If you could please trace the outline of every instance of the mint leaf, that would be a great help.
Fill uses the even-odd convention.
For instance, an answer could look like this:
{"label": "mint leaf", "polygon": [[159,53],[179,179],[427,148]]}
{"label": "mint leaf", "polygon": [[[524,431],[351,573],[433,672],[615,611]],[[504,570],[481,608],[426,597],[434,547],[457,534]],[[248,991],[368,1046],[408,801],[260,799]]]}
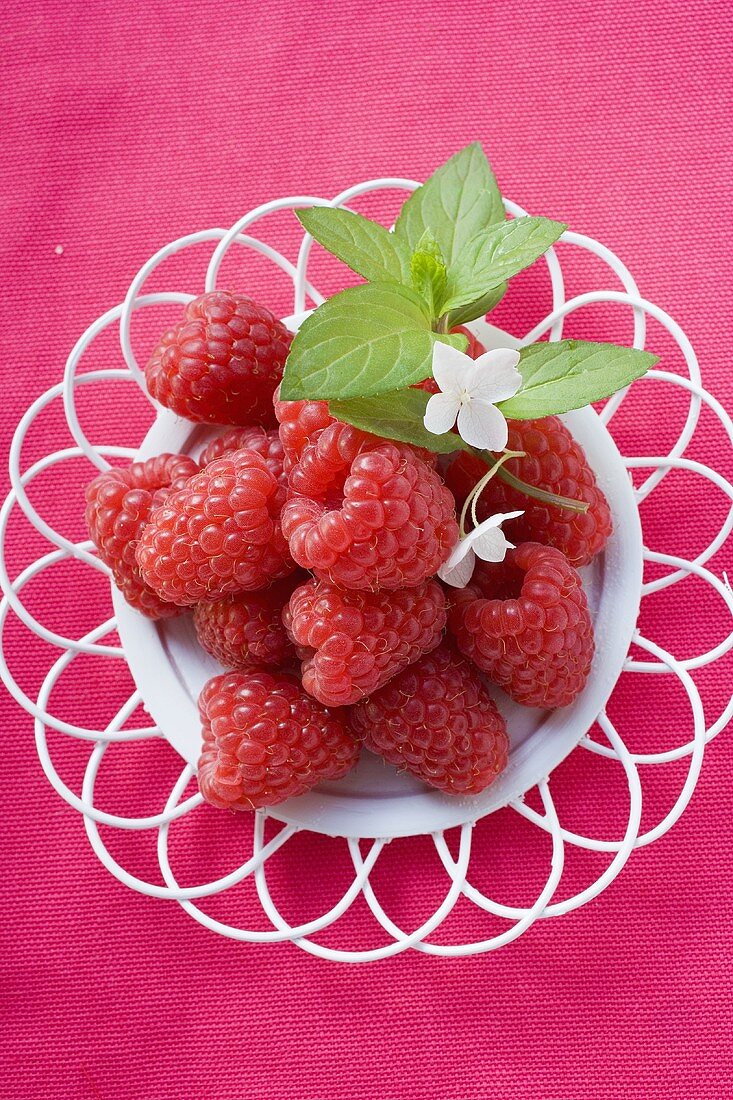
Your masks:
{"label": "mint leaf", "polygon": [[449,330],[466,323],[477,318],[482,318],[494,308],[504,296],[508,288],[506,282],[502,282],[500,285],[490,290],[475,301],[451,311],[448,316],[448,322],[447,326]]}
{"label": "mint leaf", "polygon": [[467,342],[464,335],[444,335],[433,332],[425,305],[414,291],[393,284],[368,283],[342,291],[322,304],[304,322],[293,340],[281,385],[281,397],[286,400],[341,398],[376,395],[403,388],[430,376],[433,345],[439,340],[465,351]]}
{"label": "mint leaf", "polygon": [[658,357],[650,353],[606,343],[595,343],[571,340],[549,343],[543,342],[521,349],[518,369],[523,377],[522,387],[515,396],[499,404],[499,408],[506,417],[516,419],[530,419],[566,412],[603,399],[642,376],[658,361]]}
{"label": "mint leaf", "polygon": [[448,312],[468,305],[536,261],[560,236],[567,226],[541,217],[522,217],[486,228],[468,242],[449,269],[447,298],[443,308]]}
{"label": "mint leaf", "polygon": [[374,397],[362,397],[341,401],[329,401],[329,408],[332,415],[363,430],[382,437],[413,444],[437,453],[450,453],[459,449],[470,450],[468,446],[457,434],[450,432],[439,435],[430,432],[424,427],[423,418],[430,395],[420,389],[407,389],[394,393],[389,393]]}
{"label": "mint leaf", "polygon": [[421,239],[418,249],[413,253],[410,263],[410,272],[413,286],[425,303],[431,316],[435,321],[440,316],[447,286],[447,271],[438,245],[432,235],[426,232]]}
{"label": "mint leaf", "polygon": [[296,216],[307,231],[330,252],[368,281],[379,282],[410,283],[410,251],[405,242],[381,225],[348,210],[323,207],[313,207],[296,211]]}
{"label": "mint leaf", "polygon": [[500,193],[485,155],[479,143],[473,143],[452,157],[407,199],[396,222],[395,234],[415,250],[426,230],[430,231],[439,244],[444,260],[449,269],[458,258],[465,244],[491,223],[503,221],[505,215]]}

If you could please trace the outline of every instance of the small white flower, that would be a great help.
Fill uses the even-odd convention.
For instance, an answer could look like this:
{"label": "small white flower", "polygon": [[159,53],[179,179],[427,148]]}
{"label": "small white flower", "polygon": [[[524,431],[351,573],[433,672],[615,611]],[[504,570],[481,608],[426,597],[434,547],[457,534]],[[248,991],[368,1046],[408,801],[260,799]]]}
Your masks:
{"label": "small white flower", "polygon": [[447,561],[440,567],[438,574],[443,581],[453,587],[462,588],[470,581],[475,565],[476,556],[487,562],[499,563],[504,560],[507,551],[515,545],[509,542],[501,529],[501,524],[505,521],[522,516],[523,510],[506,513],[498,513],[488,518],[458,541]]}
{"label": "small white flower", "polygon": [[520,358],[519,352],[514,349],[500,348],[486,352],[475,360],[451,346],[443,343],[436,343],[433,352],[433,375],[441,392],[430,397],[424,416],[425,428],[434,434],[442,434],[449,431],[457,421],[459,434],[466,443],[477,448],[500,451],[506,447],[508,436],[507,421],[495,403],[514,397],[522,383],[522,376],[516,368]]}

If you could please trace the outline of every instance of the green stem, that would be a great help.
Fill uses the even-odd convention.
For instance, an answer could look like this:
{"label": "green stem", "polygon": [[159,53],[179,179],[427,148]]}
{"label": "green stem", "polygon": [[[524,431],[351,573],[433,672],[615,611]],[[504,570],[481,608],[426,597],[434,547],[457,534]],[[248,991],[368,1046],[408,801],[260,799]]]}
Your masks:
{"label": "green stem", "polygon": [[[523,481],[508,471],[501,465],[496,471],[497,476],[507,484],[516,490],[529,497],[554,506],[558,508],[562,508],[583,514],[588,511],[590,505],[586,502],[552,493],[538,488]],[[497,458],[491,451],[478,452],[481,458],[491,466],[497,464]]]}

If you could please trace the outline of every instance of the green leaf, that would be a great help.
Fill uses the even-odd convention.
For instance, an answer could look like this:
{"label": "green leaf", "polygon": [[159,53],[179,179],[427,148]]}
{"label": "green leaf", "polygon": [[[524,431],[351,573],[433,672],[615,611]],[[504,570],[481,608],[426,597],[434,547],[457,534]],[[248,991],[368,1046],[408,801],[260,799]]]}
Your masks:
{"label": "green leaf", "polygon": [[425,233],[419,246],[410,259],[410,273],[413,286],[424,302],[432,319],[437,320],[440,315],[447,285],[447,271],[438,244],[430,233]]}
{"label": "green leaf", "polygon": [[426,252],[445,266],[445,261],[438,242],[432,233],[427,229],[423,234],[418,243],[415,252]]}
{"label": "green leaf", "polygon": [[449,313],[447,326],[449,330],[478,318],[482,318],[494,308],[504,296],[508,288],[507,283],[503,281],[499,286],[492,289],[472,303],[453,310]]}
{"label": "green leaf", "polygon": [[395,234],[415,250],[426,230],[430,231],[439,244],[444,260],[449,269],[458,258],[465,244],[491,223],[503,221],[505,215],[500,193],[485,155],[479,143],[473,143],[452,157],[407,199],[396,222]]}
{"label": "green leaf", "polygon": [[560,236],[566,228],[564,224],[540,217],[521,217],[483,230],[467,243],[453,265],[449,268],[447,297],[443,308],[448,312],[468,305],[536,261]]}
{"label": "green leaf", "polygon": [[381,225],[348,210],[324,207],[313,207],[296,211],[296,215],[307,231],[330,252],[345,263],[354,271],[369,281],[380,282],[409,283],[410,275],[410,251],[404,241]]}
{"label": "green leaf", "polygon": [[329,401],[329,408],[332,415],[363,430],[383,437],[413,444],[437,453],[450,453],[459,449],[470,450],[467,444],[456,434],[452,432],[436,435],[426,429],[423,422],[425,411],[430,394],[418,389],[407,389],[394,393],[389,393],[374,397],[363,397],[342,401]]}
{"label": "green leaf", "polygon": [[603,399],[642,376],[658,361],[658,357],[650,353],[606,343],[595,343],[571,340],[549,343],[543,342],[521,349],[518,368],[523,377],[522,387],[515,396],[499,404],[499,408],[506,417],[516,419],[530,419],[566,412]]}
{"label": "green leaf", "polygon": [[281,397],[286,400],[341,398],[376,395],[408,386],[430,376],[433,347],[437,340],[464,350],[468,344],[464,335],[444,335],[433,332],[425,305],[413,290],[392,284],[368,283],[342,291],[322,304],[304,321],[291,346],[281,386]]}

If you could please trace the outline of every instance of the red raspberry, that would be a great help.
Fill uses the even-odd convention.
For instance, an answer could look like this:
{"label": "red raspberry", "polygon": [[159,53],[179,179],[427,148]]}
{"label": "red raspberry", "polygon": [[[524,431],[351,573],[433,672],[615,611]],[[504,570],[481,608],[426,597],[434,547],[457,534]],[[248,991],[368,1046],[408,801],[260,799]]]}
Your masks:
{"label": "red raspberry", "polygon": [[267,587],[274,580],[287,575],[294,569],[280,525],[279,517],[282,489],[263,457],[252,450],[240,450],[216,460],[190,478],[183,487],[171,493],[163,504],[154,510],[140,540],[136,555],[143,579],[166,601],[186,606],[238,592]]}
{"label": "red raspberry", "polygon": [[281,378],[292,337],[271,312],[242,294],[225,291],[215,291],[199,296],[185,307],[183,319],[163,336],[146,367],[146,381],[151,395],[162,404],[189,420],[240,425],[259,423],[274,425],[272,402],[273,393]]}
{"label": "red raspberry", "polygon": [[103,561],[112,569],[114,582],[131,605],[152,619],[169,617],[178,613],[180,609],[162,599],[142,581],[135,554],[140,536],[154,506],[162,501],[173,487],[180,486],[197,468],[195,461],[186,455],[163,454],[146,461],[111,469],[100,474],[87,486],[85,519],[91,537]]}
{"label": "red raspberry", "polygon": [[435,582],[424,582],[415,588],[383,593],[348,592],[321,581],[312,580],[295,590],[283,614],[283,621],[302,658],[302,683],[307,691],[328,707],[354,703],[383,685],[396,674],[440,643],[446,620],[446,602],[442,589]]}
{"label": "red raspberry", "polygon": [[234,672],[215,676],[205,686],[199,698],[203,743],[198,769],[199,786],[205,799],[220,809],[249,810],[271,806],[306,792],[323,780],[334,780],[342,777],[357,763],[359,746],[340,715],[332,714],[304,692],[292,677],[261,672]]}
{"label": "red raspberry", "polygon": [[278,388],[275,393],[274,404],[274,412],[279,425],[279,436],[284,449],[284,469],[289,470],[299,460],[304,449],[324,428],[336,422],[329,412],[327,401],[280,401]]}
{"label": "red raspberry", "polygon": [[[325,477],[330,486],[344,481],[349,466],[358,453],[384,442],[383,438],[368,433],[332,418],[326,401],[280,401],[276,395],[274,407],[279,424],[279,432],[284,451],[284,466],[287,472],[299,464],[309,477],[315,476],[320,483]],[[434,468],[437,464],[436,455],[421,448],[412,447],[416,454]],[[332,468],[333,457],[340,455],[337,471]],[[318,491],[311,487],[308,492]]]}
{"label": "red raspberry", "polygon": [[199,643],[226,668],[240,669],[255,666],[267,666],[278,668],[296,661],[296,654],[282,621],[282,613],[294,588],[293,578],[287,578],[262,591],[244,593],[198,604],[194,610],[194,623]]}
{"label": "red raspberry", "polygon": [[308,446],[290,474],[291,491],[299,494],[288,501],[282,510],[282,526],[295,562],[313,571],[318,577],[345,588],[375,590],[414,587],[432,575],[447,558],[458,536],[453,499],[436,472],[408,446],[384,441],[352,459],[338,444],[350,436],[336,423],[323,431],[316,444]]}
{"label": "red raspberry", "polygon": [[525,543],[508,553],[504,563],[497,565],[477,561],[471,584],[455,593],[449,624],[460,650],[516,701],[524,705],[552,709],[569,705],[583,690],[589,673],[594,652],[593,628],[580,575],[559,550],[536,543]]}
{"label": "red raspberry", "polygon": [[268,431],[258,426],[231,429],[212,441],[200,455],[199,464],[203,468],[211,462],[240,449],[254,450],[264,458],[272,472],[285,488],[287,487],[287,478],[283,470],[283,448],[276,429]]}
{"label": "red raspberry", "polygon": [[351,713],[352,727],[365,746],[399,768],[406,769],[431,786],[449,794],[462,795],[477,794],[489,786],[507,765],[508,745],[505,722],[474,668],[444,643],[354,708]]}
{"label": "red raspberry", "polygon": [[[509,460],[505,469],[525,482],[538,488],[589,503],[588,511],[583,514],[543,503],[528,497],[496,477],[491,480],[478,499],[477,514],[480,521],[495,513],[524,509],[524,515],[505,524],[506,535],[513,542],[534,541],[557,547],[575,567],[588,564],[605,546],[612,532],[612,520],[609,506],[582,449],[559,418],[552,416],[536,420],[509,421],[508,449],[526,452],[525,457]],[[445,477],[460,506],[488,468],[481,460],[464,452],[453,461]]]}
{"label": "red raspberry", "polygon": [[[451,330],[454,333],[460,333],[466,336],[468,341],[465,353],[473,359],[477,359],[481,355],[485,353],[486,349],[473,333],[465,326],[459,326]],[[419,388],[431,394],[435,394],[440,392],[437,382],[431,377],[430,377],[417,384],[414,388]]]}
{"label": "red raspberry", "polygon": [[375,448],[386,441],[339,421],[333,419],[328,426],[315,432],[302,449],[298,461],[292,465],[289,474],[289,484],[293,493],[315,499],[327,496],[337,497],[343,494],[343,487],[355,459],[364,452]]}

